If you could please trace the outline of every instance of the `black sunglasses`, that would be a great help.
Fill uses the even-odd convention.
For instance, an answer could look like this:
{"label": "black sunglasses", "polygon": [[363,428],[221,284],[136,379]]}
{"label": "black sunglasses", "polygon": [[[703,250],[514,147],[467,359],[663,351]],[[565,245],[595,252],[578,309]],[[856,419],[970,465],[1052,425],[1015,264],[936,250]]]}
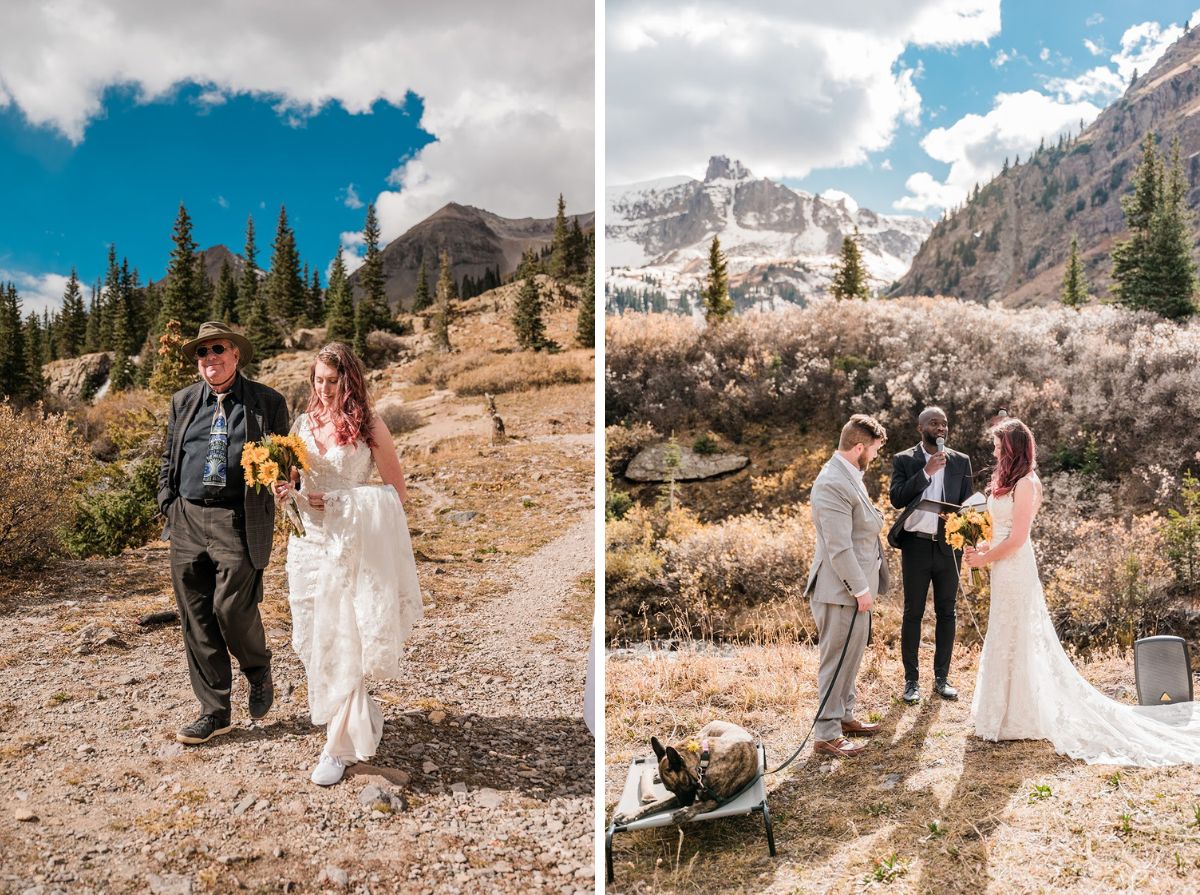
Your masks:
{"label": "black sunglasses", "polygon": [[204,358],[210,351],[215,357],[224,354],[227,348],[223,345],[219,343],[211,346],[201,346],[195,349],[195,353],[198,358]]}

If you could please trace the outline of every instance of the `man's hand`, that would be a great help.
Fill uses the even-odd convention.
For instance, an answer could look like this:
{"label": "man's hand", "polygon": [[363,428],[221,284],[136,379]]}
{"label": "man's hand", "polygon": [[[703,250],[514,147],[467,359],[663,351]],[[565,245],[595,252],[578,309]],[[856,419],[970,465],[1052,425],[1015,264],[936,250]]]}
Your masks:
{"label": "man's hand", "polygon": [[944,451],[940,451],[932,456],[924,468],[924,473],[931,478],[935,474],[944,469],[947,463],[947,457]]}
{"label": "man's hand", "polygon": [[869,591],[868,591],[856,596],[858,612],[864,612],[868,611],[873,607],[874,599]]}

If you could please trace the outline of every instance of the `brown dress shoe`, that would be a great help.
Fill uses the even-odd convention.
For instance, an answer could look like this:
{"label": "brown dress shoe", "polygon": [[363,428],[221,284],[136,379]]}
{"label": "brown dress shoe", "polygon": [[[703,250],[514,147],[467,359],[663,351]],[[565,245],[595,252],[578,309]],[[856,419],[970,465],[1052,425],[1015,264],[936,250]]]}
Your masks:
{"label": "brown dress shoe", "polygon": [[843,758],[855,756],[867,748],[865,743],[856,743],[844,737],[828,741],[815,741],[814,746],[814,752],[827,754]]}
{"label": "brown dress shoe", "polygon": [[841,722],[841,729],[843,736],[862,736],[867,737],[875,735],[879,730],[881,726],[877,723],[865,723],[853,719]]}

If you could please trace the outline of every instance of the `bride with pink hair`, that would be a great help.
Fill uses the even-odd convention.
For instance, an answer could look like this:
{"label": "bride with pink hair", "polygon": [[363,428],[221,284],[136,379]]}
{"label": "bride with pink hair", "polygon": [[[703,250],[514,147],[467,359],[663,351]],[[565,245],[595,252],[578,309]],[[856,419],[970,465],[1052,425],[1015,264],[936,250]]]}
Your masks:
{"label": "bride with pink hair", "polygon": [[[313,723],[327,725],[326,741],[310,779],[321,786],[340,781],[347,765],[372,758],[382,739],[384,713],[367,691],[366,678],[399,678],[403,644],[422,613],[422,602],[404,508],[407,492],[399,458],[388,427],[370,406],[362,363],[346,344],[333,342],[320,349],[310,370],[311,398],[291,429],[309,446],[309,468],[295,485],[279,483],[276,498],[296,497],[307,535],[290,537],[286,564],[293,626],[293,646],[305,667],[308,683],[308,703]],[[382,485],[370,483],[372,467],[378,470]]]}

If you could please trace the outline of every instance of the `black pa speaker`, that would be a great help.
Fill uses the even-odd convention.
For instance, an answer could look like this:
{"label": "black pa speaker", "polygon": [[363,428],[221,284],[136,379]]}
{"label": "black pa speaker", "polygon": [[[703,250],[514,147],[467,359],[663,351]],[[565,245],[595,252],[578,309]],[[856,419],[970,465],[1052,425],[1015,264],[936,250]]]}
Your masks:
{"label": "black pa speaker", "polygon": [[1140,639],[1134,643],[1135,675],[1139,705],[1161,705],[1193,701],[1193,686],[1188,645],[1182,637],[1162,635]]}

